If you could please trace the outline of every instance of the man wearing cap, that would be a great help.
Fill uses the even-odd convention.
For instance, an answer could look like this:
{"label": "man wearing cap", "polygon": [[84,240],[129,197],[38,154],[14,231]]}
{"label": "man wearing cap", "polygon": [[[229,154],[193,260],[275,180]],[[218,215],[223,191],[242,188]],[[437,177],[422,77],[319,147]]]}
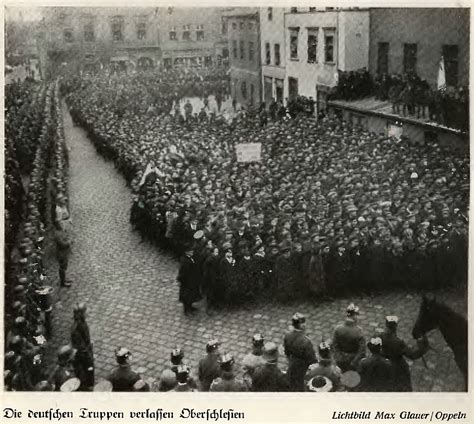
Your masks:
{"label": "man wearing cap", "polygon": [[341,379],[342,373],[340,368],[336,365],[332,356],[331,347],[328,342],[322,342],[318,348],[319,358],[319,362],[310,365],[304,379],[305,387],[311,379],[317,376],[323,376],[327,378],[331,381],[334,391],[338,391],[341,387]]}
{"label": "man wearing cap", "polygon": [[[174,388],[177,382],[176,378],[177,370],[180,365],[185,365],[183,361],[184,357],[184,353],[181,348],[177,347],[173,349],[170,355],[170,363],[163,371],[160,378],[159,391],[168,391]],[[197,385],[194,379],[190,375],[189,380],[190,385],[194,388],[197,388]]]}
{"label": "man wearing cap", "polygon": [[417,347],[409,347],[404,340],[398,337],[397,330],[399,318],[394,315],[392,316],[387,316],[385,329],[380,337],[382,341],[382,355],[391,361],[393,368],[393,387],[392,391],[401,392],[407,392],[412,391],[412,387],[411,376],[409,366],[404,357],[406,357],[412,360],[422,357],[427,351],[429,347],[428,341],[425,335],[416,341]]}
{"label": "man wearing cap", "polygon": [[287,377],[278,367],[278,348],[276,344],[272,342],[268,342],[264,344],[263,351],[263,357],[265,364],[256,368],[253,375],[252,382],[252,391],[257,392],[285,392],[290,391],[289,383]]}
{"label": "man wearing cap", "polygon": [[393,380],[393,367],[390,361],[382,356],[382,340],[380,337],[376,337],[369,340],[367,346],[371,354],[368,358],[364,358],[360,361],[358,371],[361,381],[357,389],[358,391],[371,392],[386,392],[393,391],[392,378]]}
{"label": "man wearing cap", "polygon": [[361,329],[357,324],[357,316],[359,313],[359,308],[352,303],[346,308],[346,319],[344,323],[336,327],[333,338],[334,357],[337,364],[343,372],[350,370],[356,370],[360,361],[365,355],[365,340]]}
{"label": "man wearing cap", "polygon": [[131,369],[131,352],[126,348],[119,348],[115,351],[115,355],[117,363],[118,364],[110,374],[108,379],[112,384],[112,391],[118,392],[122,392],[133,391],[133,387],[136,382],[141,379],[140,375]]}
{"label": "man wearing cap", "polygon": [[94,363],[93,348],[88,325],[86,321],[86,314],[87,308],[84,303],[77,303],[73,309],[74,321],[71,330],[71,344],[77,351],[77,352],[74,364],[76,373],[81,382],[80,391],[90,390],[94,384]]}
{"label": "man wearing cap", "polygon": [[179,365],[176,372],[177,384],[172,391],[175,392],[193,392],[197,391],[190,383],[190,367],[186,365]]}
{"label": "man wearing cap", "polygon": [[244,358],[242,362],[243,369],[244,373],[244,380],[251,388],[252,378],[256,368],[265,364],[265,361],[263,357],[264,338],[262,334],[258,333],[252,337],[252,352],[248,353]]}
{"label": "man wearing cap", "polygon": [[73,363],[75,359],[76,351],[73,347],[69,345],[65,345],[60,348],[57,353],[57,364],[51,375],[48,380],[48,381],[54,385],[56,391],[60,391],[61,386],[68,380],[76,377],[74,370]]}
{"label": "man wearing cap", "polygon": [[316,355],[311,341],[305,334],[306,319],[304,315],[297,312],[292,318],[292,323],[293,329],[284,336],[284,350],[288,360],[288,370],[287,372],[291,391],[304,391],[304,378],[309,365],[317,362]]}
{"label": "man wearing cap", "polygon": [[232,246],[230,242],[225,242],[222,247],[224,255],[219,264],[219,268],[218,283],[216,289],[216,301],[219,305],[230,300],[231,300],[229,296],[234,285],[235,277],[235,260],[233,257]]}
{"label": "man wearing cap", "polygon": [[188,315],[196,310],[192,305],[192,303],[200,299],[199,287],[199,283],[196,278],[197,268],[193,257],[194,249],[192,245],[187,245],[184,256],[182,258],[177,279],[180,284],[179,295],[179,301],[183,304],[184,310],[184,314]]}
{"label": "man wearing cap", "polygon": [[220,368],[219,359],[220,355],[219,348],[219,343],[217,339],[209,340],[206,346],[206,350],[207,354],[204,358],[199,361],[198,372],[198,376],[201,386],[201,391],[209,391],[212,381],[216,378],[220,376]]}
{"label": "man wearing cap", "polygon": [[214,392],[240,392],[247,391],[248,389],[245,383],[240,379],[235,376],[233,368],[234,363],[234,359],[232,355],[228,354],[224,354],[220,359],[220,376],[213,380],[209,391]]}

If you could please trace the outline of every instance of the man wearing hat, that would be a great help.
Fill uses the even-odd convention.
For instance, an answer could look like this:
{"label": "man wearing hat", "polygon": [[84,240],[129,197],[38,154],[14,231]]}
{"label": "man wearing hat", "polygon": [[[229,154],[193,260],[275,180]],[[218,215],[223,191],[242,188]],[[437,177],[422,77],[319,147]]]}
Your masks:
{"label": "man wearing hat", "polygon": [[219,342],[216,338],[207,342],[206,346],[206,350],[207,354],[204,358],[199,361],[198,372],[198,376],[201,386],[201,391],[209,391],[211,384],[213,380],[220,376],[220,368],[219,359],[220,355],[219,348]]}
{"label": "man wearing hat", "polygon": [[264,338],[262,334],[258,333],[252,337],[252,352],[248,353],[244,358],[242,362],[243,369],[244,373],[244,380],[250,387],[251,385],[253,375],[256,369],[260,366],[264,365],[265,363],[263,356]]}
{"label": "man wearing hat", "polygon": [[218,305],[231,300],[230,296],[235,280],[235,260],[233,256],[232,246],[230,242],[225,242],[222,246],[222,250],[225,256],[220,260],[219,265],[219,270],[218,281],[216,289],[215,298]]}
{"label": "man wearing hat", "polygon": [[121,347],[116,350],[115,353],[116,360],[118,365],[113,370],[109,375],[108,379],[112,384],[112,391],[121,392],[133,391],[134,384],[141,379],[140,375],[131,369],[131,352],[126,348]]}
{"label": "man wearing hat", "polygon": [[339,367],[336,365],[332,356],[331,347],[328,342],[322,342],[318,348],[319,358],[319,362],[310,365],[304,379],[306,388],[309,381],[313,378],[317,376],[323,376],[327,378],[331,381],[334,391],[338,391],[341,386],[341,379],[342,373]]}
{"label": "man wearing hat", "polygon": [[[184,353],[181,348],[177,347],[171,351],[170,358],[170,363],[163,371],[160,378],[159,391],[168,391],[174,388],[177,382],[176,378],[177,370],[180,365],[185,365],[183,361],[184,357]],[[193,378],[190,375],[189,380],[190,385],[194,388],[197,388],[197,385]]]}
{"label": "man wearing hat", "polygon": [[388,392],[393,390],[392,382],[393,376],[393,367],[390,361],[382,356],[382,340],[380,337],[376,337],[369,340],[367,346],[371,354],[370,356],[361,360],[359,366],[358,370],[361,380],[360,384],[357,389],[358,391],[369,392]]}
{"label": "man wearing hat", "polygon": [[248,389],[245,383],[240,379],[236,378],[233,370],[234,360],[233,356],[229,354],[224,354],[220,359],[220,377],[214,379],[210,387],[210,392],[240,392],[247,391]]}
{"label": "man wearing hat", "polygon": [[73,363],[76,355],[76,351],[71,345],[65,345],[58,349],[57,356],[57,364],[51,375],[48,380],[48,381],[54,385],[56,391],[60,391],[61,386],[68,380],[76,377],[74,370]]}
{"label": "man wearing hat", "polygon": [[263,347],[263,357],[265,364],[256,368],[252,380],[252,391],[257,392],[285,392],[290,390],[289,383],[287,377],[278,367],[278,348],[276,344],[272,342],[266,342]]}
{"label": "man wearing hat", "polygon": [[86,321],[86,314],[87,308],[84,303],[77,303],[73,309],[74,321],[71,330],[71,344],[77,351],[76,357],[74,363],[76,375],[81,381],[80,391],[90,390],[94,385],[94,363],[93,348],[88,325]]}
{"label": "man wearing hat", "polygon": [[311,341],[305,334],[306,319],[304,315],[296,312],[292,318],[292,323],[293,329],[284,336],[284,350],[289,363],[287,372],[291,391],[304,391],[304,378],[309,365],[317,362],[316,355]]}
{"label": "man wearing hat", "polygon": [[192,387],[189,380],[190,376],[190,367],[186,365],[178,365],[176,376],[177,380],[177,384],[172,391],[175,392],[193,392],[198,391]]}
{"label": "man wearing hat", "polygon": [[179,295],[179,301],[183,304],[184,310],[184,314],[188,315],[196,310],[192,305],[192,303],[200,299],[199,284],[197,277],[197,268],[193,257],[194,249],[192,245],[188,244],[185,248],[185,253],[181,260],[180,268],[178,274],[177,280],[180,284]]}
{"label": "man wearing hat", "polygon": [[380,338],[382,341],[382,355],[386,358],[390,360],[393,367],[393,380],[392,391],[401,392],[407,392],[412,391],[412,387],[411,376],[409,366],[404,357],[414,360],[422,357],[427,351],[429,347],[428,341],[425,334],[422,338],[416,340],[417,346],[412,348],[407,345],[405,341],[398,337],[397,330],[399,318],[394,315],[392,316],[387,316],[385,321],[386,323],[385,329]]}
{"label": "man wearing hat", "polygon": [[359,308],[352,303],[346,308],[346,319],[344,323],[336,327],[333,338],[333,344],[334,356],[336,363],[340,368],[344,372],[357,369],[359,362],[365,355],[365,340],[361,329],[357,324],[357,316],[359,313]]}

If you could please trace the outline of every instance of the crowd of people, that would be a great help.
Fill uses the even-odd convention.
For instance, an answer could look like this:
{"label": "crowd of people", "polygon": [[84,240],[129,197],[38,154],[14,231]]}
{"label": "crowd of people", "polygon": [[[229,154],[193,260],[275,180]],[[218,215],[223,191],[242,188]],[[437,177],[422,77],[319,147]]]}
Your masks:
{"label": "crowd of people", "polygon": [[[149,89],[147,78],[134,77],[112,80],[100,75],[88,80],[86,85],[69,85],[67,99],[75,121],[86,128],[99,153],[112,160],[132,187],[134,199],[131,211],[131,224],[143,237],[182,256],[187,251],[194,277],[190,295],[192,300],[205,294],[214,306],[273,296],[282,300],[336,296],[351,290],[381,290],[402,287],[427,288],[465,282],[467,277],[467,212],[469,185],[468,155],[452,146],[436,143],[420,145],[405,139],[398,141],[381,134],[373,134],[330,117],[317,121],[304,114],[290,115],[261,126],[257,115],[245,114],[230,121],[186,119],[175,109],[151,115],[141,114],[150,105],[145,94]],[[261,162],[238,163],[235,152],[236,143],[262,143]],[[119,121],[113,111],[118,91],[132,101]]]}
{"label": "crowd of people", "polygon": [[[367,392],[406,392],[413,391],[410,368],[406,359],[414,360],[423,356],[429,348],[428,340],[424,336],[411,345],[397,335],[398,316],[386,316],[384,328],[367,339],[358,323],[359,308],[352,303],[346,308],[346,321],[336,327],[331,340],[323,340],[316,349],[305,333],[306,318],[303,314],[295,313],[292,318],[292,328],[284,335],[282,346],[259,333],[254,334],[249,345],[249,351],[243,358],[237,358],[227,351],[216,338],[208,341],[205,346],[206,353],[192,368],[185,358],[185,352],[177,345],[170,353],[170,360],[159,375],[147,378],[135,371],[131,351],[125,347],[120,347],[115,350],[116,365],[105,378],[94,379],[94,357],[86,316],[87,307],[83,304],[76,304],[73,310],[74,322],[71,331],[71,343],[60,347],[57,352],[57,364],[50,376],[36,383],[35,391],[92,391],[139,392],[155,391],[164,392],[187,392],[192,391],[215,392],[304,392],[362,391]],[[286,369],[279,361],[281,349],[288,360]]]}
{"label": "crowd of people", "polygon": [[469,125],[469,92],[467,87],[449,87],[439,90],[430,86],[427,81],[422,79],[417,74],[391,75],[384,74],[373,79],[365,68],[358,71],[339,72],[338,84],[330,95],[333,100],[341,99],[350,101],[373,96],[377,99],[391,102],[393,113],[405,116],[409,115],[419,118],[426,118],[433,122],[468,133]]}
{"label": "crowd of people", "polygon": [[[16,167],[6,169],[6,180],[13,180],[20,187],[22,177],[28,182],[27,188],[21,196],[17,197],[14,212],[18,220],[16,231],[11,234],[10,241],[5,257],[5,374],[3,379],[8,390],[33,390],[36,384],[42,380],[46,368],[44,361],[47,346],[52,330],[51,323],[53,307],[52,295],[53,289],[49,282],[44,263],[44,251],[48,224],[51,220],[49,203],[57,205],[58,197],[67,197],[67,166],[58,83],[51,83],[36,87],[31,86],[27,81],[25,87],[18,86],[13,89],[18,93],[25,93],[25,96],[12,101],[17,106],[22,102],[22,107],[8,107],[11,103],[7,99],[7,127],[18,123],[18,127],[6,132],[8,155],[18,155],[18,162],[28,164],[24,168]],[[30,134],[30,128],[38,128],[38,134]],[[36,110],[40,104],[42,108],[40,112]],[[33,159],[29,165],[30,155]]]}

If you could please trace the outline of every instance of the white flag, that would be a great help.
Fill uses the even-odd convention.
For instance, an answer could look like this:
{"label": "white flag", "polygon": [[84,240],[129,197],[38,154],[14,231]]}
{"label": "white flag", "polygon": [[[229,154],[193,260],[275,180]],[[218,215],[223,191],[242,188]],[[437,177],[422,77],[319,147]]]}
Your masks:
{"label": "white flag", "polygon": [[446,88],[446,80],[445,67],[444,58],[445,57],[441,56],[438,72],[437,86],[438,90],[445,90]]}

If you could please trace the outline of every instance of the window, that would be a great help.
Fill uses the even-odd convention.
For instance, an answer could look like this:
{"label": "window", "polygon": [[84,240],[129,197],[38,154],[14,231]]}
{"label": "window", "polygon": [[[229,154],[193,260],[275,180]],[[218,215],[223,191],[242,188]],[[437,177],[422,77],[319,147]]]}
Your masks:
{"label": "window", "polygon": [[297,9],[299,8],[295,7],[291,7],[290,12],[293,13],[297,13],[298,11]]}
{"label": "window", "polygon": [[173,12],[173,7],[168,7],[167,12],[170,16]]}
{"label": "window", "polygon": [[237,41],[235,40],[233,40],[232,43],[233,49],[232,47],[233,52],[233,56],[236,60],[238,56],[238,54]]}
{"label": "window", "polygon": [[377,73],[380,77],[381,76],[385,74],[388,74],[388,67],[389,43],[385,42],[379,42],[378,45],[377,69]]}
{"label": "window", "polygon": [[295,99],[298,95],[298,79],[296,78],[289,77],[288,80],[289,98],[291,99]]}
{"label": "window", "polygon": [[137,39],[139,40],[143,40],[146,38],[147,32],[146,22],[139,22],[137,26]]}
{"label": "window", "polygon": [[267,17],[268,21],[272,21],[273,17],[273,9],[272,7],[268,7],[267,10]]}
{"label": "window", "polygon": [[172,40],[177,40],[177,36],[176,27],[172,27],[170,31],[169,32],[169,39]]}
{"label": "window", "polygon": [[308,28],[307,52],[307,59],[308,63],[316,63],[317,61],[317,56],[318,34],[318,29],[316,28]]}
{"label": "window", "polygon": [[63,32],[64,41],[70,43],[74,41],[74,39],[73,30],[70,28],[65,28]]}
{"label": "window", "polygon": [[442,49],[442,53],[444,60],[446,83],[447,86],[457,86],[458,82],[458,56],[459,52],[458,45],[443,45]]}
{"label": "window", "polygon": [[318,9],[316,7],[309,7],[309,12],[314,12]]}
{"label": "window", "polygon": [[254,59],[254,42],[249,42],[249,56],[248,54],[249,61],[253,61]]}
{"label": "window", "polygon": [[244,51],[244,41],[242,40],[240,40],[240,59],[244,59],[245,56]]}
{"label": "window", "polygon": [[334,49],[335,45],[335,30],[333,29],[325,29],[325,62],[328,63],[334,63],[335,59]]}
{"label": "window", "polygon": [[84,40],[87,42],[92,42],[95,40],[94,25],[91,23],[87,23],[84,27]]}
{"label": "window", "polygon": [[182,40],[185,41],[189,41],[191,40],[190,25],[184,25],[183,27]]}
{"label": "window", "polygon": [[413,44],[405,43],[404,46],[404,72],[409,74],[416,73],[417,51],[417,44]]}
{"label": "window", "polygon": [[250,100],[253,105],[254,99],[255,89],[254,84],[251,84],[250,89]]}
{"label": "window", "polygon": [[251,20],[249,23],[248,21],[248,28],[251,32],[253,30],[254,24]]}
{"label": "window", "polygon": [[281,62],[280,48],[280,44],[274,44],[274,58],[275,66],[280,66]]}
{"label": "window", "polygon": [[290,58],[294,60],[298,60],[298,38],[299,28],[290,28]]}
{"label": "window", "polygon": [[222,31],[221,29],[222,35],[226,35],[228,32],[228,25],[227,21],[224,20],[222,23]]}
{"label": "window", "polygon": [[121,19],[115,19],[112,23],[112,38],[114,42],[124,41],[123,40],[123,20]]}
{"label": "window", "polygon": [[232,28],[233,30],[237,30],[237,23],[236,22],[232,22]]}
{"label": "window", "polygon": [[239,25],[239,29],[242,30],[244,29],[244,22],[240,22]]}
{"label": "window", "polygon": [[266,64],[269,65],[271,64],[271,50],[270,43],[266,42],[268,43],[265,43],[265,50]]}
{"label": "window", "polygon": [[197,26],[196,37],[197,41],[203,41],[204,39],[204,29],[203,25],[199,25]]}
{"label": "window", "polygon": [[243,81],[241,85],[241,93],[243,98],[246,99],[247,99],[247,86],[245,81]]}

